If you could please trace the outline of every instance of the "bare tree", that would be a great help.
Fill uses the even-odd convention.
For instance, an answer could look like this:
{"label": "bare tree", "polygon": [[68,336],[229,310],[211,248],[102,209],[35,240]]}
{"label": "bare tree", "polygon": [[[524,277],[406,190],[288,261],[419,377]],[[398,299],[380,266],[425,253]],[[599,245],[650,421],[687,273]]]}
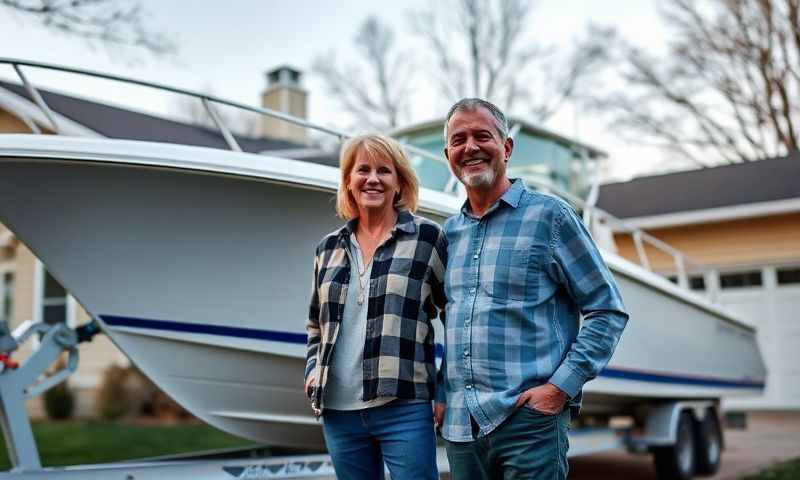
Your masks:
{"label": "bare tree", "polygon": [[7,10],[34,19],[46,27],[65,34],[81,38],[93,45],[97,43],[113,48],[142,50],[158,56],[174,55],[177,51],[177,44],[165,34],[152,28],[150,19],[139,3],[131,0],[0,0],[0,6]]}
{"label": "bare tree", "polygon": [[782,155],[798,149],[800,115],[800,0],[717,0],[701,3],[690,0],[670,0],[661,14],[670,30],[671,41],[666,56],[654,57],[640,48],[622,42],[618,49],[624,88],[597,102],[597,106],[609,112],[615,129],[642,142],[662,147],[701,166],[717,163],[734,163]]}
{"label": "bare tree", "polygon": [[446,2],[438,2],[429,8],[411,14],[412,29],[427,47],[431,57],[431,68],[426,69],[433,77],[444,99],[449,102],[468,96],[476,96],[490,100],[508,111],[519,111],[542,123],[555,113],[564,103],[577,95],[582,82],[605,65],[606,56],[605,43],[596,40],[613,32],[609,29],[589,28],[586,38],[578,39],[570,51],[540,45],[527,36],[532,30],[532,4],[526,0],[450,0]]}
{"label": "bare tree", "polygon": [[340,105],[343,109],[354,117],[360,125],[380,129],[396,128],[407,113],[407,104],[411,87],[411,78],[412,66],[410,60],[395,48],[393,30],[375,17],[368,17],[361,25],[352,42],[360,56],[360,62],[343,66],[339,65],[334,52],[318,55],[313,62],[312,70],[324,81],[328,92]]}

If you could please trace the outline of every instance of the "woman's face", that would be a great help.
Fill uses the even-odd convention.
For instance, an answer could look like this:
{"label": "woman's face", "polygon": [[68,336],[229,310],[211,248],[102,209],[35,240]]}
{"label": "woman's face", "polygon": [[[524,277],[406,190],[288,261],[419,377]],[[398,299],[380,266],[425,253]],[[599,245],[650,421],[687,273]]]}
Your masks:
{"label": "woman's face", "polygon": [[356,155],[355,161],[349,176],[348,188],[355,201],[360,213],[369,210],[375,212],[393,209],[395,195],[400,191],[399,179],[392,159],[381,157],[370,158],[361,148]]}

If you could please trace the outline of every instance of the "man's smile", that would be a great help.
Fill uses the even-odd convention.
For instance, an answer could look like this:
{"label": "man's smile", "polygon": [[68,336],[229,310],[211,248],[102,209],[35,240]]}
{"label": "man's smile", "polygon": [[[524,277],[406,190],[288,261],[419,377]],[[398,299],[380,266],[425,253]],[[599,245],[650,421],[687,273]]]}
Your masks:
{"label": "man's smile", "polygon": [[483,164],[484,163],[488,163],[489,159],[485,157],[472,157],[463,161],[462,162],[462,167],[471,167]]}

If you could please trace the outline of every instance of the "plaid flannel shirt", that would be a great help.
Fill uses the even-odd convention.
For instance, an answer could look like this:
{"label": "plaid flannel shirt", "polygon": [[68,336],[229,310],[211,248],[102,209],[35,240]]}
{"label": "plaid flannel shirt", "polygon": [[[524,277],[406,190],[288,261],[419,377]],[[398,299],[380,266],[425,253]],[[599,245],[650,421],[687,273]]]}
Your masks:
{"label": "plaid flannel shirt", "polygon": [[525,390],[549,382],[568,394],[571,406],[579,406],[583,384],[596,376],[608,362],[628,319],[617,285],[581,220],[569,206],[557,198],[531,191],[518,179],[480,219],[472,215],[465,204],[460,214],[450,218],[444,226],[448,243],[448,260],[446,278],[447,314],[445,368],[447,406],[442,434],[449,441],[473,441],[470,417],[480,426],[479,437],[488,434],[513,413],[518,396]]}
{"label": "plaid flannel shirt", "polygon": [[[443,281],[447,250],[445,238],[440,225],[402,210],[389,238],[375,250],[369,284],[367,330],[363,353],[363,400],[367,401],[382,397],[429,400],[433,398],[436,378],[434,334],[433,322],[445,305]],[[348,252],[350,235],[357,224],[352,220],[339,230],[324,237],[316,249],[313,287],[306,329],[308,334],[305,378],[317,375],[311,406],[321,410],[327,376],[343,313],[351,272]]]}

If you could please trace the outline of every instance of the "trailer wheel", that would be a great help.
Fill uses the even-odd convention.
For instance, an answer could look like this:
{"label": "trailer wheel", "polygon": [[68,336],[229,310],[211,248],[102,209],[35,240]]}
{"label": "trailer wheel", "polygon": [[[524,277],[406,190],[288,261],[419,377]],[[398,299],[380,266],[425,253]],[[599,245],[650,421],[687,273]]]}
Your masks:
{"label": "trailer wheel", "polygon": [[655,448],[653,452],[657,476],[661,480],[690,480],[695,472],[695,445],[694,420],[689,412],[683,411],[679,417],[676,442],[673,446]]}
{"label": "trailer wheel", "polygon": [[696,461],[696,474],[704,476],[709,476],[714,474],[718,471],[721,461],[721,453],[723,445],[722,433],[715,409],[709,409],[703,419],[697,426],[695,433],[695,441],[696,449],[695,453]]}

